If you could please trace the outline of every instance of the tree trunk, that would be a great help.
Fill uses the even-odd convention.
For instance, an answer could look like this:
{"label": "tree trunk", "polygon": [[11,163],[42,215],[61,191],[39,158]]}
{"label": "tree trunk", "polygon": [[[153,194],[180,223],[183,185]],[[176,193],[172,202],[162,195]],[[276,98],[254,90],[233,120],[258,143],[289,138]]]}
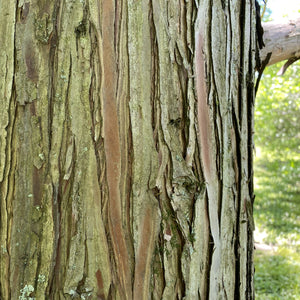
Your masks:
{"label": "tree trunk", "polygon": [[213,1],[81,0],[49,1],[27,0],[12,1],[2,0],[0,4],[1,25],[0,44],[0,71],[1,75],[0,128],[1,249],[0,298],[5,299],[210,299],[253,299],[253,234],[252,205],[253,199],[252,172],[254,79],[256,45],[255,10],[254,0]]}

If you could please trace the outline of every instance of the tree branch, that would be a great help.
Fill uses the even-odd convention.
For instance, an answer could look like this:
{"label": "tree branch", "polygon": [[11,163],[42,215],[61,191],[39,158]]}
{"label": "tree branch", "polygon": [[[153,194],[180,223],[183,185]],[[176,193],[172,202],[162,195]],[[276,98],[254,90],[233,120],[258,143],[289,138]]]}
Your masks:
{"label": "tree branch", "polygon": [[300,18],[296,20],[291,20],[286,23],[276,23],[272,22],[263,24],[264,33],[263,37],[265,46],[260,51],[260,60],[264,62],[269,52],[271,55],[268,66],[284,60],[295,61],[300,57]]}

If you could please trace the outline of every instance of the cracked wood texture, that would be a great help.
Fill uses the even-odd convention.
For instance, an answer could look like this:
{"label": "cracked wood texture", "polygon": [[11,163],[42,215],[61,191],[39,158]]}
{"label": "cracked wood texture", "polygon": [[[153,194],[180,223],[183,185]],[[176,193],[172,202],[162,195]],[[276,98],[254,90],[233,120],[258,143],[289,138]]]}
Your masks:
{"label": "cracked wood texture", "polygon": [[185,0],[120,0],[21,0],[15,1],[1,0],[0,5],[0,75],[0,151],[1,248],[0,299],[192,299],[253,299],[253,269],[252,170],[254,82],[256,43],[254,0]]}

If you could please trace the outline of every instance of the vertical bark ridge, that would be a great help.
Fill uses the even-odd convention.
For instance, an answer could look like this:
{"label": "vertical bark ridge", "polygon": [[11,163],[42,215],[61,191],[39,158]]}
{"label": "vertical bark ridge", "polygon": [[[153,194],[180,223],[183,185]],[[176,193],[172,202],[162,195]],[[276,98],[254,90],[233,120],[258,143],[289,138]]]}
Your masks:
{"label": "vertical bark ridge", "polygon": [[[209,149],[206,144],[215,139],[215,134],[223,139],[219,141],[219,148],[221,168],[212,169],[217,151],[209,157],[205,152],[201,152],[204,175],[208,191],[208,200],[211,204],[213,196],[209,191],[210,185],[214,185],[218,178],[217,173],[214,180],[210,180],[210,175],[220,169],[221,173],[220,181],[222,189],[215,203],[209,206],[209,210],[220,209],[220,221],[219,225],[210,212],[210,224],[215,246],[212,261],[210,284],[210,298],[232,299],[238,297],[243,300],[253,296],[245,293],[245,279],[251,272],[245,262],[252,262],[251,239],[247,241],[247,235],[252,235],[252,221],[246,218],[242,208],[251,198],[249,191],[251,184],[244,176],[248,178],[248,165],[252,144],[252,125],[244,123],[252,113],[253,94],[249,94],[253,83],[253,74],[247,76],[247,80],[242,83],[242,93],[240,93],[238,84],[240,74],[250,73],[255,50],[253,39],[253,31],[250,35],[250,31],[254,25],[252,17],[253,11],[250,2],[242,3],[238,1],[221,3],[219,0],[212,8],[211,28],[207,27],[211,32],[211,44],[202,43],[204,36],[210,33],[200,19],[206,16],[199,13],[198,31],[196,31],[196,78],[198,101],[201,108],[198,113],[199,123],[199,138],[201,145],[201,149]],[[243,27],[239,29],[240,21],[238,17],[241,10],[245,10],[246,21],[242,23]],[[208,122],[214,124],[215,128],[205,129],[205,122],[212,118],[206,116],[215,116],[217,120]],[[210,70],[214,76],[211,80],[203,80],[203,74],[208,77]],[[241,51],[247,55],[240,59]],[[243,44],[249,48],[240,50]],[[200,3],[199,12],[204,11]],[[217,109],[218,113],[214,114],[212,109]],[[249,32],[241,35],[245,29]],[[247,170],[243,173],[238,170]],[[214,186],[213,191],[217,190]]]}
{"label": "vertical bark ridge", "polygon": [[121,285],[120,291],[120,296],[127,300],[132,298],[131,288],[132,284],[131,263],[125,238],[122,216],[124,210],[120,193],[121,157],[119,119],[117,108],[117,86],[118,80],[117,76],[114,37],[118,34],[113,31],[117,26],[118,22],[115,18],[116,14],[116,8],[113,2],[105,1],[102,8],[102,31],[103,45],[101,51],[103,66],[103,84],[102,88],[103,94],[103,120],[104,138],[107,168],[107,179],[109,191],[109,224],[115,258],[118,266],[117,275]]}
{"label": "vertical bark ridge", "polygon": [[[155,242],[157,238],[159,226],[159,221],[158,202],[152,191],[155,187],[155,178],[158,168],[157,156],[154,143],[152,129],[152,115],[153,97],[151,100],[151,87],[150,83],[151,77],[151,46],[148,14],[150,9],[148,1],[128,1],[128,39],[130,98],[130,117],[132,137],[133,153],[133,181],[131,202],[132,204],[132,217],[133,221],[132,228],[134,243],[134,248],[136,260],[134,276],[134,299],[144,298],[148,293],[150,285],[150,273]],[[149,216],[156,216],[157,223],[153,223]]]}
{"label": "vertical bark ridge", "polygon": [[[177,3],[160,1],[152,2],[153,10],[153,19],[157,43],[157,56],[159,70],[158,77],[159,97],[160,101],[157,110],[159,151],[161,156],[159,174],[156,182],[158,189],[162,191],[161,200],[163,239],[163,266],[166,285],[162,296],[164,300],[175,295],[180,298],[186,295],[187,290],[191,290],[190,279],[196,274],[196,268],[191,273],[188,267],[193,249],[192,243],[194,234],[192,227],[192,215],[191,210],[196,201],[198,175],[192,171],[192,161],[195,149],[195,129],[194,118],[195,108],[193,92],[191,91],[192,73],[191,61],[192,55],[187,45],[190,34],[190,23],[185,23],[193,20],[193,3],[186,5],[180,2],[178,10]],[[191,116],[191,123],[185,123],[187,115]],[[193,260],[198,256],[194,255]],[[170,78],[169,74],[174,74]]]}
{"label": "vertical bark ridge", "polygon": [[0,56],[0,93],[1,97],[0,106],[0,203],[0,238],[1,250],[0,269],[0,297],[6,298],[10,298],[10,253],[12,216],[12,197],[14,185],[13,169],[15,165],[15,157],[12,153],[12,143],[15,120],[15,108],[16,95],[14,91],[14,81],[13,76],[15,68],[15,41],[16,3],[5,2],[1,1],[0,6],[0,11],[3,16],[1,26],[0,43],[6,47],[6,51],[1,51]]}
{"label": "vertical bark ridge", "polygon": [[[214,91],[212,86],[206,86],[206,82],[212,71],[210,66],[215,66],[221,69],[222,67],[221,61],[214,61],[215,54],[210,48],[214,49],[213,40],[209,41],[210,31],[217,30],[212,36],[218,32],[220,24],[216,24],[206,25],[205,21],[205,17],[209,12],[208,1],[204,2],[199,5],[197,21],[198,21],[197,30],[195,41],[196,45],[195,54],[195,58],[196,86],[198,102],[198,116],[199,138],[204,177],[207,186],[208,206],[210,228],[213,239],[213,249],[210,274],[210,285],[209,289],[210,293],[210,297],[213,297],[211,293],[215,293],[218,289],[220,272],[219,271],[221,260],[221,249],[219,215],[220,204],[219,183],[216,161],[217,153],[215,135],[215,130],[211,125],[215,123],[212,109],[215,105],[215,101],[222,101],[214,99],[215,95],[221,95],[221,91]],[[219,15],[214,18],[223,18],[220,14],[220,2],[216,10]],[[216,13],[212,7],[212,22]],[[223,57],[222,48],[216,48],[215,51],[219,51]],[[221,47],[221,40],[217,45]]]}

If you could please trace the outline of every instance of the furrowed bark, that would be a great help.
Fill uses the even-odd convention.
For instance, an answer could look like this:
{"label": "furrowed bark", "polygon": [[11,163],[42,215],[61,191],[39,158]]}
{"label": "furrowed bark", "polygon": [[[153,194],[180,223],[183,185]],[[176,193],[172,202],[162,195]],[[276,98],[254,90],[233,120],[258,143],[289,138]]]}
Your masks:
{"label": "furrowed bark", "polygon": [[[249,116],[253,116],[253,109],[254,95],[252,89],[254,78],[253,65],[254,67],[255,38],[253,14],[254,8],[250,5],[240,6],[240,1],[232,2],[224,6],[219,2],[211,8],[203,1],[204,9],[200,6],[198,17],[199,21],[196,32],[196,85],[198,100],[199,139],[202,157],[203,169],[207,192],[210,227],[213,243],[213,251],[211,259],[209,299],[251,299],[254,293],[252,284],[249,280],[253,273],[251,266],[253,241],[252,236],[253,226],[250,212],[245,208],[252,205],[252,184],[251,180],[252,172],[251,166],[253,141],[252,140],[252,125],[249,121]],[[202,21],[206,15],[211,15],[211,23]],[[238,19],[239,15],[245,16],[244,20]],[[237,83],[243,83],[240,87]]]}
{"label": "furrowed bark", "polygon": [[187,1],[81,0],[49,1],[27,0],[14,3],[4,0],[0,4],[1,24],[1,45],[5,45],[0,54],[1,73],[0,130],[1,252],[0,299],[36,298],[41,299],[253,299],[253,267],[252,172],[254,76],[256,43],[254,1]]}

